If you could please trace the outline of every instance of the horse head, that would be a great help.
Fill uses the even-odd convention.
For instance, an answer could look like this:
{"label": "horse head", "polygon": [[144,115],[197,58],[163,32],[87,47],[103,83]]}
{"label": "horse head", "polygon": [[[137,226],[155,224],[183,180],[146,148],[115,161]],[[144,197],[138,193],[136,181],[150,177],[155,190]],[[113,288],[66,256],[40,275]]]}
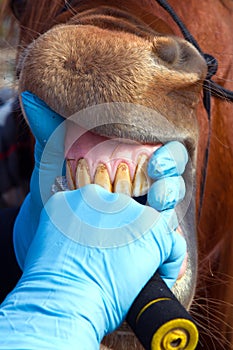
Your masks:
{"label": "horse head", "polygon": [[[201,212],[199,224],[200,232],[205,231],[203,252],[207,255],[219,245],[220,238],[215,235],[215,244],[211,243],[212,249],[207,248],[210,235],[208,227],[209,213],[214,213],[214,208],[208,210],[211,201],[207,198],[200,209],[201,175],[205,149],[208,143],[208,119],[201,102],[203,85],[207,72],[207,63],[198,50],[186,40],[182,38],[174,22],[159,6],[156,2],[136,0],[132,1],[79,0],[67,2],[55,0],[50,2],[42,0],[35,2],[29,1],[10,1],[21,26],[18,59],[19,91],[29,90],[43,100],[54,110],[65,118],[75,115],[81,116],[80,126],[88,131],[75,142],[76,152],[71,161],[68,148],[66,152],[67,162],[67,176],[70,188],[76,188],[91,182],[98,183],[112,191],[123,190],[117,185],[119,180],[118,167],[108,167],[105,152],[112,139],[121,143],[121,152],[116,153],[119,162],[124,164],[128,173],[126,180],[126,193],[136,198],[145,195],[150,184],[143,171],[139,174],[138,166],[142,155],[148,150],[143,166],[145,167],[153,148],[173,140],[178,140],[185,145],[189,153],[189,162],[185,174],[187,192],[185,200],[178,208],[181,229],[187,242],[188,252],[188,260],[186,270],[172,290],[186,308],[190,308],[194,296],[197,279],[198,260],[197,227],[197,212]],[[108,340],[107,344],[114,342],[113,349],[139,348],[139,344],[123,329],[115,335],[114,340]],[[197,17],[194,26],[198,34],[199,20],[203,18],[199,11],[206,11],[207,4],[198,7],[192,0],[188,6],[186,1],[181,1],[177,10],[184,19],[189,6]],[[132,165],[127,157],[133,144],[137,144],[139,157],[131,159]],[[227,4],[216,1],[219,13],[231,13]],[[93,155],[88,155],[91,151],[87,144],[101,148],[95,160]],[[88,174],[82,181],[74,180],[80,177],[81,168]],[[205,190],[209,193],[214,187],[211,179]],[[99,164],[104,165],[104,175],[100,176]],[[218,184],[216,194],[222,192]],[[209,167],[214,167],[213,156]],[[100,147],[101,142],[105,144],[105,149]],[[228,170],[227,181],[232,171]],[[231,154],[225,157],[231,160]],[[178,6],[173,0],[174,8]]]}

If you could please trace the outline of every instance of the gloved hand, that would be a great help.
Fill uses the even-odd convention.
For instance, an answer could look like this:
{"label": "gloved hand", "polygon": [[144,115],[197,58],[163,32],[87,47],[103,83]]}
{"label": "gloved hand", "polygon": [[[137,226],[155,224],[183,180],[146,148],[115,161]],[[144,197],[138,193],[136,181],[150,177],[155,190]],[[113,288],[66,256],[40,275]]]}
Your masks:
{"label": "gloved hand", "polygon": [[[26,201],[16,226],[15,236],[30,237],[21,251],[22,262],[28,250],[22,278],[15,288],[2,305],[0,324],[0,333],[4,334],[3,340],[0,344],[4,349],[31,348],[47,348],[68,349],[77,346],[87,349],[95,349],[104,335],[112,330],[122,322],[134,298],[159,266],[159,270],[170,288],[177,276],[181,262],[185,253],[185,244],[183,238],[173,231],[177,224],[176,216],[173,210],[164,210],[161,214],[148,207],[141,206],[128,197],[109,193],[97,186],[91,185],[77,191],[56,194],[49,200],[42,213],[37,233],[29,250],[29,246],[37,227],[33,218],[28,216],[27,209],[34,210],[32,198],[38,198],[34,191],[38,185],[38,166],[32,181],[30,200]],[[29,94],[27,113],[28,119],[39,145],[34,154],[41,161],[43,142],[58,124],[52,122],[55,113],[37,98]],[[156,178],[163,179],[180,175],[183,171],[172,172],[169,166],[181,160],[181,164],[186,163],[184,146],[175,156],[164,148],[152,157],[153,161],[157,159],[156,167],[165,166],[166,171]],[[163,208],[172,208],[182,199],[182,191],[177,192],[175,184],[163,200]],[[51,163],[63,155],[63,134],[54,146],[60,144],[58,153],[55,146],[51,155]],[[53,171],[49,163],[43,164],[41,171],[51,175]],[[47,131],[47,113],[51,118],[51,128]],[[151,189],[151,204],[156,206],[159,201],[153,201],[154,195]],[[150,176],[157,172],[152,163]],[[30,110],[31,97],[36,107]],[[42,113],[42,118],[37,120],[39,109]],[[18,252],[22,242],[19,238]],[[58,175],[55,169],[53,180]],[[40,210],[36,210],[36,215],[38,218]],[[168,206],[165,199],[169,199]],[[36,119],[40,124],[35,124]]]}
{"label": "gloved hand", "polygon": [[[0,311],[0,349],[66,349],[99,349],[99,344],[104,335],[114,330],[124,319],[133,301],[145,284],[159,267],[166,273],[165,279],[170,288],[176,279],[186,251],[185,239],[174,231],[178,224],[174,209],[165,210],[160,213],[150,207],[141,205],[129,197],[122,194],[113,194],[96,185],[88,185],[79,190],[57,193],[49,200],[42,211],[39,227],[28,252],[22,277],[13,291],[2,304]],[[162,264],[169,265],[169,269],[164,270]]]}
{"label": "gloved hand", "polygon": [[[51,188],[54,181],[57,176],[61,175],[61,169],[63,168],[64,154],[64,144],[65,128],[62,117],[52,110],[40,99],[32,93],[26,91],[21,94],[21,104],[23,108],[24,115],[28,122],[36,141],[34,152],[35,164],[30,183],[30,192],[24,201],[16,221],[14,231],[14,245],[17,259],[19,266],[23,269],[25,259],[27,251],[34,236],[39,222],[40,214],[44,204],[51,195]],[[24,230],[27,226],[27,231]],[[46,146],[46,151],[44,151]]]}

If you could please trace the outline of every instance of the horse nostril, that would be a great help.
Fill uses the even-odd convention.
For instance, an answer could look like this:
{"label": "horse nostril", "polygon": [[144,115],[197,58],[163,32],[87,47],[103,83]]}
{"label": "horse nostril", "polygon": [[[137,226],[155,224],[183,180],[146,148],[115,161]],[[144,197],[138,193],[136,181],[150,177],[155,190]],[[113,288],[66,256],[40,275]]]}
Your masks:
{"label": "horse nostril", "polygon": [[173,64],[177,62],[179,55],[179,48],[178,44],[173,38],[169,37],[158,37],[154,39],[153,44],[153,51],[158,57],[164,61],[169,64]]}

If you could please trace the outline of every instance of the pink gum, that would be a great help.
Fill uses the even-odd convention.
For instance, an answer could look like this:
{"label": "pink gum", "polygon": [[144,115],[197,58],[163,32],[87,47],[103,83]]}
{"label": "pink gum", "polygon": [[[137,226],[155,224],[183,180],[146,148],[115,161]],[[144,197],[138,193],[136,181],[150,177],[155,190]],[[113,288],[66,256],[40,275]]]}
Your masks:
{"label": "pink gum", "polygon": [[[93,180],[96,169],[99,164],[104,164],[108,171],[112,183],[113,182],[117,168],[121,162],[128,164],[131,180],[133,179],[138,160],[141,155],[145,155],[149,159],[154,152],[158,148],[162,145],[144,145],[134,141],[121,139],[111,139],[94,134],[88,131],[84,133],[75,140],[74,130],[68,131],[66,139],[65,152],[66,159],[71,159],[70,163],[72,168],[72,172],[75,173],[77,162],[80,158],[85,158],[88,164],[91,178]],[[80,135],[80,129],[78,134]]]}

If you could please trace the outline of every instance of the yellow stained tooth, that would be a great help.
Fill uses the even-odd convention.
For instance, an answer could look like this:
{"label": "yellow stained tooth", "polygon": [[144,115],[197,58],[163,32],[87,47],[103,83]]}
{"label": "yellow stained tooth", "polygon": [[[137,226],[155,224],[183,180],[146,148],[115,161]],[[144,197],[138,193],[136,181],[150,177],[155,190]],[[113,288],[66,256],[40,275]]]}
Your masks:
{"label": "yellow stained tooth", "polygon": [[70,190],[74,190],[76,188],[75,185],[72,173],[71,167],[70,160],[66,160],[66,173],[67,183]]}
{"label": "yellow stained tooth", "polygon": [[129,169],[127,164],[123,163],[120,163],[116,172],[114,183],[114,192],[127,194],[127,195],[131,196],[132,190],[132,184],[131,182]]}
{"label": "yellow stained tooth", "polygon": [[133,191],[132,196],[136,197],[141,196],[147,193],[149,188],[151,184],[151,180],[150,179],[147,175],[147,171],[148,157],[145,155],[141,155],[138,162],[134,177],[133,184]]}
{"label": "yellow stained tooth", "polygon": [[94,183],[99,185],[101,186],[110,192],[112,192],[112,186],[109,175],[108,171],[105,165],[103,164],[99,164],[96,170],[95,176],[94,179]]}
{"label": "yellow stained tooth", "polygon": [[76,172],[75,176],[75,180],[76,188],[80,188],[86,185],[91,183],[91,180],[89,172],[89,168],[86,160],[84,159],[80,159],[77,164]]}

